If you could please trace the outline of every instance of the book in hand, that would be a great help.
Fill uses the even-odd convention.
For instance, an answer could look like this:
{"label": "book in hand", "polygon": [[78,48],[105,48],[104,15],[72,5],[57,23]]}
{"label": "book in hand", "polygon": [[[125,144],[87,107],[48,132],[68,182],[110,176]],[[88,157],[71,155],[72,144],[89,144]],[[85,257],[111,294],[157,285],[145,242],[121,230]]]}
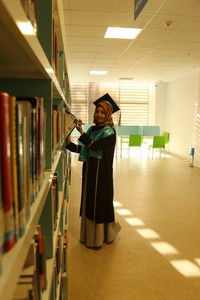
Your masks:
{"label": "book in hand", "polygon": [[66,110],[65,111],[65,125],[66,123],[65,130],[65,134],[64,132],[65,138],[68,137],[73,130],[76,126],[77,125],[79,120],[70,112]]}

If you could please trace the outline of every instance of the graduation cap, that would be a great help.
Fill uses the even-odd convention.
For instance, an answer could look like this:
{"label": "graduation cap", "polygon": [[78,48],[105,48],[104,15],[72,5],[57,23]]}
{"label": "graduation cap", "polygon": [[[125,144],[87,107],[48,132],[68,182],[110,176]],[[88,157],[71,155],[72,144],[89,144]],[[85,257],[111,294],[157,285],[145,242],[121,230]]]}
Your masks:
{"label": "graduation cap", "polygon": [[107,93],[101,97],[92,103],[95,103],[93,104],[97,106],[98,105],[102,102],[106,102],[110,105],[112,109],[112,113],[114,113],[118,111],[119,110],[121,109],[118,106],[108,93]]}

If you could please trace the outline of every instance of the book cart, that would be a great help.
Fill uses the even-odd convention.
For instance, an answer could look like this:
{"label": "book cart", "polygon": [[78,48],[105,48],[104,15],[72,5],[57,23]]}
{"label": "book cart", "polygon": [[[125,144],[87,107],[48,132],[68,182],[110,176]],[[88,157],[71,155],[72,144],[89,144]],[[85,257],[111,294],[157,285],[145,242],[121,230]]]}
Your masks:
{"label": "book cart", "polygon": [[[67,231],[70,177],[70,153],[66,151],[61,152],[60,147],[64,139],[66,126],[65,112],[70,110],[70,92],[64,50],[64,24],[62,4],[62,0],[1,0],[0,5],[0,40],[1,44],[0,51],[0,103],[9,98],[9,103],[15,102],[14,114],[15,122],[13,126],[14,137],[17,141],[14,151],[16,155],[17,178],[11,172],[12,184],[18,187],[18,198],[14,199],[16,195],[13,187],[12,194],[12,204],[15,208],[11,215],[14,216],[14,243],[5,251],[4,246],[4,231],[0,231],[2,248],[4,249],[0,259],[1,270],[0,279],[0,299],[35,299],[44,300],[67,299]],[[2,183],[0,201],[5,202],[5,191],[3,192],[4,174],[6,166],[1,168],[1,178]],[[30,24],[34,34],[23,33],[20,24]],[[24,211],[23,221],[19,218],[20,210]],[[24,101],[29,109],[29,113],[25,114]],[[22,204],[19,196],[23,189],[23,199]],[[20,123],[19,114],[22,114],[23,123]],[[4,211],[2,204],[1,211],[4,219]],[[5,134],[0,127],[1,137]],[[33,123],[33,115],[36,111],[35,119]],[[1,114],[6,113],[1,107]],[[19,111],[16,115],[16,106]],[[20,149],[24,149],[22,155]],[[13,146],[11,142],[11,151]]]}

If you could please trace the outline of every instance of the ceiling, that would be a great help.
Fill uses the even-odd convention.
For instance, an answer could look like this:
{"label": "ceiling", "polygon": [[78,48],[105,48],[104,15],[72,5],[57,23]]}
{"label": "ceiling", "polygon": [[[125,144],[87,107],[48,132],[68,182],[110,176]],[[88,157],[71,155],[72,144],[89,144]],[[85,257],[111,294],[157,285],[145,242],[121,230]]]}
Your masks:
{"label": "ceiling", "polygon": [[[126,80],[130,82],[168,82],[185,75],[199,70],[200,66],[200,0],[149,0],[135,22],[134,20],[134,0],[63,0],[65,31],[65,45],[69,78],[71,82],[104,81],[108,81],[113,82]],[[119,27],[131,27],[142,28],[141,34],[134,40],[122,39],[103,39],[108,26]],[[98,70],[107,70],[109,73],[105,76],[89,75],[89,71],[93,69]]]}

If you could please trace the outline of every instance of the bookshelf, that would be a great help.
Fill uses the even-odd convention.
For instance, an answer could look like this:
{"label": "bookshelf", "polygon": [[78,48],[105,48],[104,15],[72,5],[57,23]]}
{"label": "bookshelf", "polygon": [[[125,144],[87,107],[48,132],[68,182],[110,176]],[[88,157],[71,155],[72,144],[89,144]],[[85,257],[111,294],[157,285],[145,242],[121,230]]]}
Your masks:
{"label": "bookshelf", "polygon": [[[61,0],[15,0],[1,0],[0,5],[0,40],[2,46],[0,50],[0,91],[15,97],[33,98],[42,99],[44,114],[41,124],[42,142],[42,156],[44,168],[41,177],[37,184],[37,191],[34,195],[34,201],[30,207],[30,211],[25,224],[25,231],[17,241],[12,249],[2,255],[1,261],[2,271],[0,275],[0,299],[12,300],[15,294],[17,284],[25,263],[38,223],[41,227],[42,234],[45,238],[47,283],[45,290],[41,292],[41,300],[53,300],[60,299],[59,294],[63,295],[62,286],[63,286],[62,277],[67,277],[63,263],[64,231],[67,222],[70,182],[70,152],[63,153],[58,149],[64,139],[63,122],[65,109],[70,111],[70,95],[64,47],[64,21]],[[37,33],[33,35],[22,34],[17,22],[25,22],[32,21],[23,5],[33,5],[32,9],[36,7]],[[54,148],[52,144],[53,106],[57,107],[57,129],[58,137]],[[53,188],[52,179],[57,173],[57,188]],[[58,255],[61,265],[56,261]],[[37,166],[41,163],[36,162]]]}

